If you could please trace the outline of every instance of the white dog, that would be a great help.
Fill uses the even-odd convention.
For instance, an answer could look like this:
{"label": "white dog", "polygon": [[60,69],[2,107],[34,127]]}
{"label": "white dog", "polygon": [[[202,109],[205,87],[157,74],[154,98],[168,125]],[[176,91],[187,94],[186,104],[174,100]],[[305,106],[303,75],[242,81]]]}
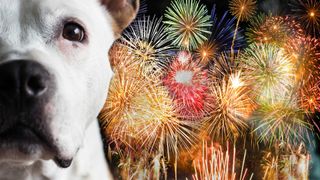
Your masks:
{"label": "white dog", "polygon": [[104,180],[111,179],[111,174],[106,163],[97,119],[97,115],[104,104],[112,71],[107,57],[109,49],[122,30],[134,19],[139,4],[138,0],[0,0],[0,180]]}

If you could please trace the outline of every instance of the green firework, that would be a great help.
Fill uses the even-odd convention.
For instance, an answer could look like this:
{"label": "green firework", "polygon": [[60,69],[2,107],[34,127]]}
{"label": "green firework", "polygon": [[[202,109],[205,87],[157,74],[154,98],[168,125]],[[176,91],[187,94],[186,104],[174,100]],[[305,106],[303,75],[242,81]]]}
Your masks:
{"label": "green firework", "polygon": [[166,20],[163,22],[166,24],[169,35],[169,39],[171,39],[173,45],[177,46],[182,49],[193,50],[197,48],[198,46],[206,41],[211,33],[209,29],[211,26],[210,16],[208,14],[208,10],[204,5],[200,5],[199,1],[195,0],[175,0],[171,2],[171,6],[167,8],[165,15]]}
{"label": "green firework", "polygon": [[288,57],[284,54],[283,50],[273,45],[267,44],[251,44],[240,57],[240,65],[246,78],[252,86],[257,97],[257,102],[267,102],[272,103],[276,102],[280,99],[281,100],[285,97],[287,97],[290,93],[294,84],[295,73],[293,64]]}

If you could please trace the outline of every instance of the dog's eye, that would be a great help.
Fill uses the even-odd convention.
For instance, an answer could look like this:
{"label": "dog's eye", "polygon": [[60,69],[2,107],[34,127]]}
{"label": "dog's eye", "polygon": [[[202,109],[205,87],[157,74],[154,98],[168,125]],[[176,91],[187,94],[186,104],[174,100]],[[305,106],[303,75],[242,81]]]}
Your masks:
{"label": "dog's eye", "polygon": [[64,25],[63,34],[62,33],[63,38],[68,39],[66,40],[77,42],[81,42],[83,41],[85,36],[85,32],[83,28],[83,27],[76,23],[70,22],[71,23],[67,23]]}

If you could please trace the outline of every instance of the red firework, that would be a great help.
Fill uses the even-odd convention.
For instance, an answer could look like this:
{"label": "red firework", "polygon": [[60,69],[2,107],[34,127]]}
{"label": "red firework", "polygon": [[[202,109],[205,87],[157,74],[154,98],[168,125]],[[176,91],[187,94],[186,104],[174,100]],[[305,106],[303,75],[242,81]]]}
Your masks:
{"label": "red firework", "polygon": [[171,65],[167,74],[163,79],[164,85],[168,88],[171,95],[174,100],[176,107],[180,117],[185,119],[192,120],[200,119],[204,114],[205,110],[205,102],[207,90],[207,71],[202,69],[199,61],[193,61],[190,55],[188,61],[182,60],[181,62],[179,54],[174,60]]}

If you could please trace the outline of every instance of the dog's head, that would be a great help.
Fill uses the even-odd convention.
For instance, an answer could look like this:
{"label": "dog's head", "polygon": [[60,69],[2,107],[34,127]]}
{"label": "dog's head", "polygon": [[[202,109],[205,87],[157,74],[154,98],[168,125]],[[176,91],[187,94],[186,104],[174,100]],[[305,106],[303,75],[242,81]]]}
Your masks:
{"label": "dog's head", "polygon": [[122,30],[134,19],[138,6],[138,0],[21,0],[0,0],[0,118],[0,162],[29,163],[41,159],[55,159],[59,166],[67,167],[81,145],[88,125],[96,118],[105,101],[108,85],[112,74],[107,55],[112,43]]}

